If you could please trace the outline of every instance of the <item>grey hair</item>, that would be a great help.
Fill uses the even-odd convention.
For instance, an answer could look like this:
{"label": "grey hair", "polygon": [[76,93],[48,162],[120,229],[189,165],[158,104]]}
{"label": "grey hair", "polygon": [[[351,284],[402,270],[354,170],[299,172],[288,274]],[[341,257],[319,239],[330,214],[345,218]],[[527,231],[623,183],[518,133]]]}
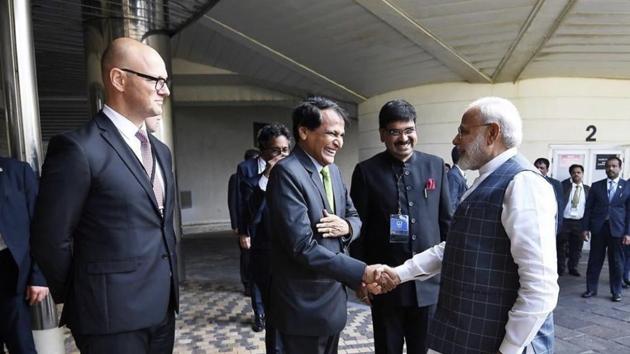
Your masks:
{"label": "grey hair", "polygon": [[483,97],[472,102],[468,107],[466,111],[473,109],[477,109],[480,113],[480,117],[483,123],[497,123],[500,127],[502,141],[507,148],[518,147],[522,141],[522,120],[517,109],[509,100],[498,97]]}

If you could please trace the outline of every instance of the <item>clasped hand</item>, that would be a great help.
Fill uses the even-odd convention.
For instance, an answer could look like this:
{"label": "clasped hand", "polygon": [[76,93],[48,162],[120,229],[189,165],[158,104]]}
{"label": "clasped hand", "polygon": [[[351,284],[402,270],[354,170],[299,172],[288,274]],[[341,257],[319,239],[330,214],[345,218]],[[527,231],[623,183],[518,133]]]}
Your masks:
{"label": "clasped hand", "polygon": [[323,237],[340,237],[346,235],[350,232],[350,229],[347,221],[334,214],[329,214],[324,208],[324,217],[320,219],[318,224],[316,224],[317,231],[322,234]]}
{"label": "clasped hand", "polygon": [[386,265],[377,264],[366,266],[363,277],[361,288],[356,292],[359,299],[369,305],[371,304],[371,296],[386,293],[394,289],[400,282],[400,278],[393,268]]}

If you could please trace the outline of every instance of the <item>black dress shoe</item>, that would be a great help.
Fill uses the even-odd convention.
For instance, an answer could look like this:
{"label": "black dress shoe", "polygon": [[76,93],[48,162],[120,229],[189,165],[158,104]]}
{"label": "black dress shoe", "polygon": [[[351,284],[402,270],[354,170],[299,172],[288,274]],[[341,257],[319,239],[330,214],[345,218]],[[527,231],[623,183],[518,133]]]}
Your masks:
{"label": "black dress shoe", "polygon": [[624,279],[623,278],[623,283],[629,286],[630,286],[630,280]]}
{"label": "black dress shoe", "polygon": [[630,285],[626,284],[628,283],[622,282],[622,288],[626,289],[629,288],[630,288]]}
{"label": "black dress shoe", "polygon": [[573,276],[577,276],[578,277],[582,275],[576,270],[574,269],[570,270],[569,269],[569,274]]}
{"label": "black dress shoe", "polygon": [[614,302],[620,302],[622,298],[620,294],[614,294],[613,296],[612,294],[611,300]]}
{"label": "black dress shoe", "polygon": [[265,324],[264,316],[255,316],[254,323],[252,326],[253,331],[256,332],[260,332],[265,328]]}
{"label": "black dress shoe", "polygon": [[587,290],[589,291],[584,292],[581,296],[584,298],[589,298],[597,295],[597,293],[593,291]]}

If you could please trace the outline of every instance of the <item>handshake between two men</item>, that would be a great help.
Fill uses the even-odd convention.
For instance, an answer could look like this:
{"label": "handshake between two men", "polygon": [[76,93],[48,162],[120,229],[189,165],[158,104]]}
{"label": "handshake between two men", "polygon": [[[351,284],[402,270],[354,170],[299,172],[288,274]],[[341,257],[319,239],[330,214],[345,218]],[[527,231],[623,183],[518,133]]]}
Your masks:
{"label": "handshake between two men", "polygon": [[[400,283],[400,279],[394,269],[386,265],[378,264],[367,265],[363,274],[361,287],[357,291],[357,296],[364,302],[369,305],[371,296],[388,292],[392,290]],[[335,237],[341,237],[350,233],[350,228],[348,222],[336,215],[330,213],[326,210],[323,211],[324,216],[316,226],[318,231],[326,238]]]}
{"label": "handshake between two men", "polygon": [[361,286],[357,291],[357,297],[363,302],[371,306],[371,301],[372,295],[376,295],[386,293],[392,290],[401,283],[400,279],[394,268],[385,265],[377,264],[366,266],[363,276]]}

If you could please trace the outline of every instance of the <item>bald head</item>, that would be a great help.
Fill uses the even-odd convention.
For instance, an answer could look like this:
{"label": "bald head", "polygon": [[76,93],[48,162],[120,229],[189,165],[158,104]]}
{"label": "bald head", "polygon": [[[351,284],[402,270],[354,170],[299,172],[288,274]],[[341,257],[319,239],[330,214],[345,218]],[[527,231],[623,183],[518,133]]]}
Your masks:
{"label": "bald head", "polygon": [[104,53],[101,62],[103,81],[106,93],[106,104],[139,126],[143,123],[145,118],[162,114],[162,106],[164,98],[170,94],[169,87],[164,83],[168,80],[168,75],[164,61],[155,49],[136,40],[122,37],[112,41]]}

